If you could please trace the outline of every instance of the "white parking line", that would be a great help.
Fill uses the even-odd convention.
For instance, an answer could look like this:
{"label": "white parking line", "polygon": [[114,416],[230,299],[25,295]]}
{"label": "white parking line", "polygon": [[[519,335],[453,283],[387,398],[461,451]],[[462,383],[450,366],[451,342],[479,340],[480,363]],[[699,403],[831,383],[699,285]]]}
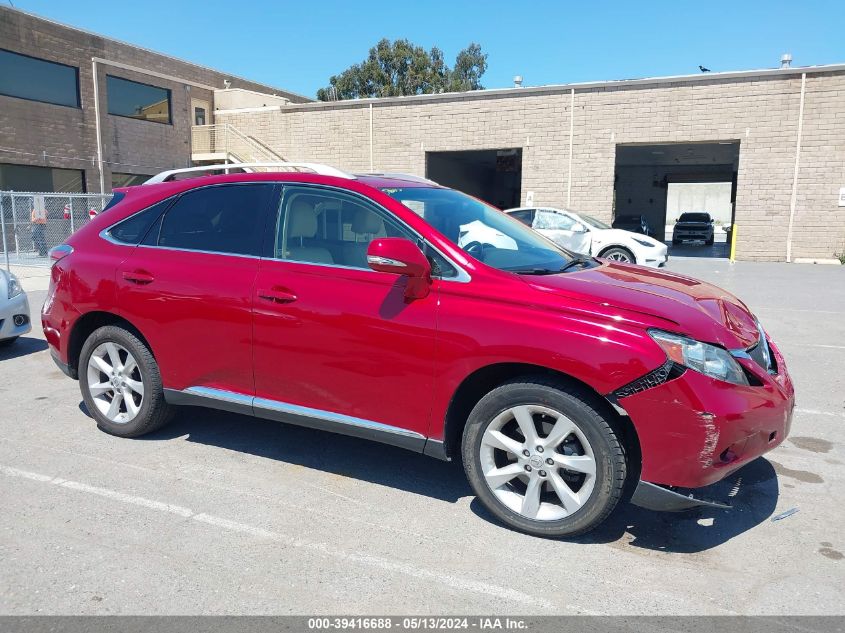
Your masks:
{"label": "white parking line", "polygon": [[118,502],[163,512],[230,531],[269,541],[283,542],[290,546],[308,549],[344,561],[348,561],[432,582],[437,585],[444,585],[453,589],[477,594],[552,611],[557,608],[554,604],[541,598],[506,587],[477,580],[434,571],[385,558],[333,548],[326,544],[306,541],[258,527],[204,513],[197,513],[185,507],[149,499],[83,483],[0,465],[0,472],[10,477],[26,479],[84,493],[95,495]]}
{"label": "white parking line", "polygon": [[796,408],[795,411],[799,413],[814,415],[826,416],[835,417],[841,417],[845,418],[845,412],[835,412],[819,410],[811,409],[800,408]]}

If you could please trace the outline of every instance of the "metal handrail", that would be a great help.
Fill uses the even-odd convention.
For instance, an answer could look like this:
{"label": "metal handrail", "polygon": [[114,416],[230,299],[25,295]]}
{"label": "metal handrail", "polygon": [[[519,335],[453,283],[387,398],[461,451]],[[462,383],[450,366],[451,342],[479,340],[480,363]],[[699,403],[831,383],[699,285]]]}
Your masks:
{"label": "metal handrail", "polygon": [[285,159],[271,149],[229,123],[196,126],[191,127],[192,147],[192,153],[196,154],[219,153],[237,158],[241,162],[261,162],[266,161],[273,162]]}
{"label": "metal handrail", "polygon": [[298,162],[260,162],[256,163],[225,163],[169,170],[161,172],[148,180],[144,184],[155,184],[169,181],[175,176],[180,174],[209,172],[210,171],[223,171],[233,169],[243,169],[249,172],[263,168],[282,168],[296,170],[305,169],[317,174],[347,179],[355,179],[355,176],[346,172],[331,166],[318,163]]}

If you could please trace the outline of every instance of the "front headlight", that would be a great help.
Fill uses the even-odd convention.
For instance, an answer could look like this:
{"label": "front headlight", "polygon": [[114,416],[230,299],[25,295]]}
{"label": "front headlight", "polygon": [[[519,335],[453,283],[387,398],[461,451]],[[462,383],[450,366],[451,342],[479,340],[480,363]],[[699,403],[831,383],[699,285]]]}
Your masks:
{"label": "front headlight", "polygon": [[634,239],[632,240],[643,246],[648,247],[655,247],[654,243],[639,239],[635,238],[631,238]]}
{"label": "front headlight", "polygon": [[8,277],[8,299],[11,299],[21,294],[23,291],[19,281],[15,275],[11,273],[7,273]]}
{"label": "front headlight", "polygon": [[729,352],[724,349],[679,335],[657,330],[649,330],[650,337],[666,352],[669,359],[688,368],[713,378],[734,384],[749,385],[748,380],[742,368]]}

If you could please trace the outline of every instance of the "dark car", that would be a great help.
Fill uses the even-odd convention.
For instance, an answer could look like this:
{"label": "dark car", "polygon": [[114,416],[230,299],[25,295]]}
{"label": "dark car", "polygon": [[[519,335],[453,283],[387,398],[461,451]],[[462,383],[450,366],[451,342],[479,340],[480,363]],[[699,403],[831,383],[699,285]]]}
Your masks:
{"label": "dark car", "polygon": [[674,227],[672,245],[678,245],[685,241],[704,241],[705,244],[710,245],[714,244],[714,231],[713,220],[709,213],[702,212],[682,213]]}
{"label": "dark car", "polygon": [[625,230],[646,235],[653,235],[654,233],[644,215],[622,215],[615,218],[612,224],[612,228]]}

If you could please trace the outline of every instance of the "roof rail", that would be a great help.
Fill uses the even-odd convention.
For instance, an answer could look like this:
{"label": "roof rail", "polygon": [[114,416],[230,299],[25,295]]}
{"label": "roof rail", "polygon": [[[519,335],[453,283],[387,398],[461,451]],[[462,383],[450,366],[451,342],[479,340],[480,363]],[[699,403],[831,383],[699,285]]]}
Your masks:
{"label": "roof rail", "polygon": [[354,179],[353,175],[333,167],[318,163],[282,162],[268,162],[264,163],[232,163],[216,164],[170,170],[164,171],[148,179],[144,184],[153,184],[165,182],[172,180],[174,176],[181,174],[196,173],[234,169],[243,169],[250,173],[256,168],[282,168],[296,171],[305,170],[321,175],[331,176],[348,179]]}
{"label": "roof rail", "polygon": [[355,175],[362,176],[370,176],[400,179],[410,181],[408,182],[413,182],[438,185],[439,183],[421,176],[406,173],[394,172],[366,172]]}

